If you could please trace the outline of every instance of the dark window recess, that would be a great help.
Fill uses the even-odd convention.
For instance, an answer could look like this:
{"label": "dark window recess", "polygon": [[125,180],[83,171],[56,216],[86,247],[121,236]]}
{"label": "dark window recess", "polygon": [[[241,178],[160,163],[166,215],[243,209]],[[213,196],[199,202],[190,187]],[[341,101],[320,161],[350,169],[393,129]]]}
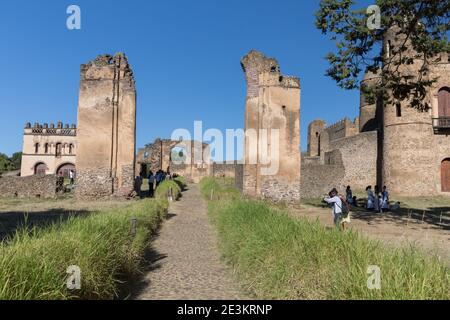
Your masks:
{"label": "dark window recess", "polygon": [[402,104],[398,103],[396,105],[396,115],[397,117],[401,117],[402,115],[401,105]]}

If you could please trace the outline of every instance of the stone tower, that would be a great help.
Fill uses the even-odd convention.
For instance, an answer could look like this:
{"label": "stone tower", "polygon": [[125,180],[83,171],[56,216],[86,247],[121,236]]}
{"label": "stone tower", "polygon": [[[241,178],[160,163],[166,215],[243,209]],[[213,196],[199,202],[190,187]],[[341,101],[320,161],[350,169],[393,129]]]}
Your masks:
{"label": "stone tower", "polygon": [[381,114],[379,112],[381,108],[379,104],[380,100],[375,97],[370,101],[364,94],[365,88],[375,88],[381,84],[382,82],[381,70],[375,73],[370,71],[366,72],[364,77],[361,83],[360,106],[359,127],[359,132],[364,132],[376,130],[378,129]]}
{"label": "stone tower", "polygon": [[[410,106],[409,101],[395,102],[383,105],[383,122],[382,169],[382,181],[394,194],[403,195],[433,195],[441,193],[441,163],[450,156],[450,137],[435,132],[433,122],[433,115],[438,108],[436,98],[440,87],[450,84],[448,61],[440,66],[432,66],[428,76],[441,79],[428,92],[424,102],[431,108],[422,112]],[[398,49],[405,39],[405,35],[399,34],[398,28],[393,28],[387,31],[384,41],[385,55],[384,60],[394,59],[392,52]],[[413,77],[417,77],[419,68],[423,65],[423,58],[412,51],[411,45],[406,42],[409,48],[407,52],[409,56],[414,56],[414,63],[407,65],[401,65],[400,70],[403,74]]]}
{"label": "stone tower", "polygon": [[315,120],[311,122],[308,128],[308,140],[307,153],[309,157],[320,157],[321,155],[322,145],[323,141],[321,140],[321,136],[323,132],[326,127],[326,125],[325,121],[318,119],[320,120]]}
{"label": "stone tower", "polygon": [[124,54],[119,53],[114,56],[106,55],[99,56],[94,60],[81,66],[81,75],[79,96],[77,141],[78,145],[77,160],[77,187],[76,192],[78,197],[94,198],[105,197],[113,195],[123,196],[133,192],[134,186],[136,107],[136,98],[135,83],[132,71]]}
{"label": "stone tower", "polygon": [[251,197],[268,199],[272,201],[284,201],[291,202],[300,200],[300,79],[293,77],[288,77],[281,74],[278,62],[274,59],[265,57],[261,52],[251,51],[243,58],[241,62],[247,83],[247,91],[245,121],[246,136],[245,143],[245,159],[243,185],[244,194]]}

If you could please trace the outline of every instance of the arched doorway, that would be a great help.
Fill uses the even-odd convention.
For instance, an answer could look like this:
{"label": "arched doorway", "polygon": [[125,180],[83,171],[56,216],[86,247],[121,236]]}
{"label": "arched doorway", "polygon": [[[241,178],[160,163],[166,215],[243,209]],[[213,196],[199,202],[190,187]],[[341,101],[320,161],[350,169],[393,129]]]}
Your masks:
{"label": "arched doorway", "polygon": [[71,170],[76,171],[75,165],[71,163],[68,163],[61,165],[58,169],[56,173],[59,176],[63,176],[64,178],[68,178],[70,177],[69,174]]}
{"label": "arched doorway", "polygon": [[34,174],[37,175],[45,175],[48,169],[47,165],[44,163],[42,162],[40,162],[36,164],[34,168]]}
{"label": "arched doorway", "polygon": [[442,160],[441,169],[441,178],[442,192],[450,192],[450,158],[449,158]]}

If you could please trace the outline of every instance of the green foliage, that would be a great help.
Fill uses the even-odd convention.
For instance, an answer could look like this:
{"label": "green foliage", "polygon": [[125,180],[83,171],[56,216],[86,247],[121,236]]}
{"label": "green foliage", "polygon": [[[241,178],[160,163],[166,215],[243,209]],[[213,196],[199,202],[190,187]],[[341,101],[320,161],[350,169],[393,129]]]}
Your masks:
{"label": "green foliage", "polygon": [[175,182],[176,182],[182,191],[186,189],[187,185],[186,179],[184,177],[180,176],[177,177],[172,180]]}
{"label": "green foliage", "polygon": [[172,180],[166,180],[162,182],[161,182],[157,188],[155,193],[155,197],[158,198],[163,199],[167,199],[169,193],[169,189],[172,188],[173,198],[174,200],[178,200],[181,196],[181,191],[182,191],[178,183]]}
{"label": "green foliage", "polygon": [[[111,211],[94,213],[85,218],[78,217],[54,225],[48,229],[34,230],[30,233],[26,230],[19,231],[10,242],[0,243],[0,300],[61,299],[111,299],[117,296],[120,283],[142,272],[144,251],[147,247],[149,237],[156,229],[166,213],[168,205],[165,200],[145,200],[133,203],[129,206]],[[66,286],[67,268],[73,265],[79,266],[81,270],[81,290],[69,291]],[[137,227],[134,235],[130,233],[132,217],[137,219]]]}
{"label": "green foliage", "polygon": [[[365,8],[355,8],[355,0],[321,0],[319,9],[316,15],[316,26],[325,34],[330,34],[332,40],[336,42],[336,52],[328,53],[327,58],[331,67],[327,70],[327,75],[336,81],[339,86],[345,89],[354,89],[359,87],[359,75],[367,70],[374,71],[382,68],[384,82],[377,89],[373,88],[368,96],[378,96],[387,99],[386,92],[392,91],[393,97],[396,101],[410,100],[413,107],[424,110],[429,107],[422,102],[428,88],[435,80],[426,76],[430,65],[437,54],[443,52],[450,53],[450,43],[448,39],[448,35],[450,28],[450,1],[394,0],[378,0],[374,3],[379,6],[381,13],[381,28],[373,30],[367,26],[367,21],[370,17]],[[390,58],[383,61],[383,41],[386,31],[396,27],[397,35],[406,39],[402,44],[392,48]],[[400,66],[409,65],[417,59],[417,54],[423,57],[423,63],[415,78],[401,72]],[[409,51],[407,43],[411,45],[416,53]]]}
{"label": "green foliage", "polygon": [[[209,212],[218,229],[220,249],[227,262],[232,266],[245,289],[257,299],[443,299],[448,300],[450,296],[450,288],[449,269],[436,257],[429,257],[414,247],[394,248],[366,238],[355,232],[342,232],[335,229],[328,229],[319,223],[291,217],[287,212],[259,201],[231,198],[224,200],[209,201]],[[369,275],[367,271],[369,266],[377,266],[381,268],[381,290],[370,290],[367,286]],[[218,188],[216,182],[209,178],[202,185],[202,191],[208,196],[208,187]]]}
{"label": "green foliage", "polygon": [[0,153],[0,173],[5,172],[16,170],[20,170],[21,164],[22,153],[20,152],[16,153],[15,152],[11,158],[9,158],[6,154]]}
{"label": "green foliage", "polygon": [[200,189],[203,196],[207,199],[211,199],[211,198],[216,200],[221,199],[237,199],[241,197],[240,192],[235,187],[233,178],[224,178],[204,177],[200,182]]}

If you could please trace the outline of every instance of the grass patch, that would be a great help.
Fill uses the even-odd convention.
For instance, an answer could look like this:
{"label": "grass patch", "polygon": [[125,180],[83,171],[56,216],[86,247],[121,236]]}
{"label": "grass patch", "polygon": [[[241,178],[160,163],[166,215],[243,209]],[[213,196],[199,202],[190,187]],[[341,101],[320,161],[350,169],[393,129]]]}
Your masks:
{"label": "grass patch", "polygon": [[[221,200],[209,201],[209,212],[218,229],[221,252],[229,264],[233,266],[245,289],[252,295],[259,299],[443,299],[450,299],[450,290],[449,269],[434,257],[429,257],[414,247],[394,248],[366,238],[355,232],[341,232],[335,229],[329,229],[317,222],[311,222],[305,219],[294,219],[286,212],[259,201],[251,201],[237,198],[232,194],[222,196]],[[367,285],[368,277],[367,270],[369,266],[378,266],[381,270],[381,290],[370,290]],[[208,180],[201,183],[203,195],[208,199],[208,188],[221,183]]]}
{"label": "grass patch", "polygon": [[[73,218],[45,229],[35,229],[31,233],[25,230],[19,231],[11,241],[0,243],[0,300],[71,299],[112,299],[117,297],[121,282],[141,273],[144,252],[148,244],[149,237],[156,229],[166,213],[168,204],[163,200],[143,200],[122,208],[95,213],[85,218]],[[69,291],[66,286],[67,275],[66,271],[68,267],[74,265],[79,266],[81,270],[81,290]],[[131,235],[131,218],[137,218],[136,233]]]}
{"label": "grass patch", "polygon": [[187,182],[185,178],[181,176],[177,176],[179,177],[173,178],[174,183],[175,182],[176,182],[182,191],[186,189],[187,185]]}
{"label": "grass patch", "polygon": [[166,180],[162,182],[161,182],[157,188],[156,189],[155,193],[155,197],[161,199],[167,199],[169,192],[170,187],[172,189],[173,199],[177,200],[181,197],[181,193],[182,191],[179,185],[175,181],[171,180]]}

